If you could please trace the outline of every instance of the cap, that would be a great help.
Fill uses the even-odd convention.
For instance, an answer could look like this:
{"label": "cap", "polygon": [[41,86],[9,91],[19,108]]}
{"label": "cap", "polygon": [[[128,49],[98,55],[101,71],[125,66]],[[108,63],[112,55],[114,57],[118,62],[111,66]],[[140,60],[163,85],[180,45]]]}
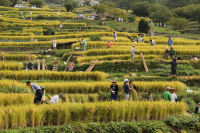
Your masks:
{"label": "cap", "polygon": [[112,83],[117,83],[117,81],[115,80],[113,80]]}
{"label": "cap", "polygon": [[132,45],[132,47],[135,47],[135,45]]}
{"label": "cap", "polygon": [[130,80],[126,79],[125,78],[124,83],[129,81]]}
{"label": "cap", "polygon": [[172,88],[168,86],[166,89],[169,90]]}
{"label": "cap", "polygon": [[59,97],[62,97],[62,94],[58,94]]}
{"label": "cap", "polygon": [[31,83],[30,81],[26,81],[26,85],[27,85]]}

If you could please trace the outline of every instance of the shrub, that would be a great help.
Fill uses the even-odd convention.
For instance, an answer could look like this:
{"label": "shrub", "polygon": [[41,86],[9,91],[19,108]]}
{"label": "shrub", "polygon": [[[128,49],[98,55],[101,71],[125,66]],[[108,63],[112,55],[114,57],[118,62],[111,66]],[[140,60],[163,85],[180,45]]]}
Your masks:
{"label": "shrub", "polygon": [[93,36],[90,36],[90,41],[101,41],[101,37],[99,36],[95,36],[97,35]]}
{"label": "shrub", "polygon": [[52,28],[48,28],[43,31],[43,35],[55,35],[55,30]]}
{"label": "shrub", "polygon": [[136,16],[134,15],[130,15],[128,18],[129,22],[131,23],[135,22],[136,18]]}
{"label": "shrub", "polygon": [[78,6],[78,3],[76,1],[68,0],[64,5],[66,9],[68,12],[71,11]]}
{"label": "shrub", "polygon": [[148,34],[150,29],[149,23],[145,20],[143,19],[141,19],[139,23],[138,30],[139,32]]}
{"label": "shrub", "polygon": [[40,8],[43,6],[43,0],[29,0],[29,2],[33,7],[35,5]]}
{"label": "shrub", "polygon": [[183,30],[188,27],[188,25],[189,23],[187,19],[183,18],[177,18],[173,17],[175,18],[171,18],[168,23],[171,27],[172,26],[173,29],[176,30]]}
{"label": "shrub", "polygon": [[166,124],[171,127],[177,130],[184,129],[196,130],[197,132],[200,128],[199,122],[199,118],[194,116],[175,116],[177,117],[173,116],[169,116],[171,117],[168,117],[165,121]]}

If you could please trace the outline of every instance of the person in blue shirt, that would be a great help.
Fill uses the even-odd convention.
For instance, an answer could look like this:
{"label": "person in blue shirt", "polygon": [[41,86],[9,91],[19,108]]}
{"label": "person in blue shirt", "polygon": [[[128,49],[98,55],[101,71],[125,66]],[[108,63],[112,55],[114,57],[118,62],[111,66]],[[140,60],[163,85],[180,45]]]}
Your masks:
{"label": "person in blue shirt", "polygon": [[173,39],[172,41],[171,37],[170,36],[168,42],[168,46],[171,46],[169,47],[173,46]]}
{"label": "person in blue shirt", "polygon": [[87,47],[87,43],[85,39],[82,39],[83,47],[83,51],[86,51]]}
{"label": "person in blue shirt", "polygon": [[128,101],[129,99],[130,90],[129,81],[130,80],[126,79],[125,78],[123,86],[124,90],[124,100]]}

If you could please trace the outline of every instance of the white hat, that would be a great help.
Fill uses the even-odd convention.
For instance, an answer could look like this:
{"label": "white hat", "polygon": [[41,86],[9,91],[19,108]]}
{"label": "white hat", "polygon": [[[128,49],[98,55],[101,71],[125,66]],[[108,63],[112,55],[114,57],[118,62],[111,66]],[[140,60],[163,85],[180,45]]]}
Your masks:
{"label": "white hat", "polygon": [[128,79],[124,79],[124,83],[130,81]]}
{"label": "white hat", "polygon": [[132,47],[135,47],[135,45],[132,45]]}
{"label": "white hat", "polygon": [[166,89],[169,90],[172,88],[168,86]]}

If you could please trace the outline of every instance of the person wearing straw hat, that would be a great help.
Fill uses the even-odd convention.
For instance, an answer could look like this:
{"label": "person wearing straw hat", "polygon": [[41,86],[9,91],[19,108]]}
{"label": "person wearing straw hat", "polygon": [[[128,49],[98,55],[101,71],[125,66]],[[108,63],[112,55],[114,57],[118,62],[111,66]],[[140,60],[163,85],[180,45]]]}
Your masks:
{"label": "person wearing straw hat", "polygon": [[115,79],[112,83],[111,87],[110,85],[111,95],[111,100],[117,100],[118,96],[118,88],[119,88],[117,84],[117,82]]}
{"label": "person wearing straw hat", "polygon": [[169,91],[170,91],[171,87],[167,87],[165,93],[164,91],[163,97],[164,101],[171,101],[172,99],[172,97]]}
{"label": "person wearing straw hat", "polygon": [[124,100],[128,101],[129,99],[130,90],[129,81],[130,80],[126,79],[125,78],[123,86],[124,90]]}
{"label": "person wearing straw hat", "polygon": [[198,103],[196,108],[195,109],[195,114],[200,114],[200,103]]}

